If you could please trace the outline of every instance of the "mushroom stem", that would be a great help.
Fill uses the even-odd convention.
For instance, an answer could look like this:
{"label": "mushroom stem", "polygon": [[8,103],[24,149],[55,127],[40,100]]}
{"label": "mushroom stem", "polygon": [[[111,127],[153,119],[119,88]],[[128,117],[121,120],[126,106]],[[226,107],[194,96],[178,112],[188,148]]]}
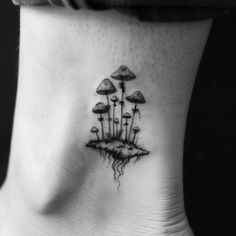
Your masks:
{"label": "mushroom stem", "polygon": [[97,140],[100,141],[100,139],[98,133],[99,132],[96,132]]}
{"label": "mushroom stem", "polygon": [[116,105],[114,101],[113,108],[113,123],[112,121],[113,129],[113,138],[115,138],[115,125],[114,121],[115,115],[115,109]]}
{"label": "mushroom stem", "polygon": [[135,114],[137,111],[137,103],[135,103],[135,105],[132,111],[133,111],[133,114],[131,123],[129,133],[128,139],[128,143],[130,143],[131,136],[133,127],[134,120]]}
{"label": "mushroom stem", "polygon": [[122,138],[121,135],[122,137],[123,127],[123,115],[124,101],[125,85],[124,81],[122,80],[120,83],[120,87],[122,92],[121,95],[121,99],[120,103],[121,107],[121,112],[120,125],[120,129],[119,138],[123,139]]}
{"label": "mushroom stem", "polygon": [[124,124],[126,127],[125,140],[126,143],[128,139],[128,119],[126,117],[126,123]]}
{"label": "mushroom stem", "polygon": [[110,106],[109,101],[108,94],[106,94],[107,101],[108,111],[108,139],[112,138],[111,137],[111,123],[110,110]]}
{"label": "mushroom stem", "polygon": [[116,124],[116,132],[115,136],[117,139],[118,135],[118,124]]}
{"label": "mushroom stem", "polygon": [[133,137],[133,141],[131,142],[135,143],[135,139],[137,134],[137,132],[135,132]]}
{"label": "mushroom stem", "polygon": [[101,113],[100,116],[99,120],[101,123],[102,136],[102,140],[105,140],[104,128],[103,123],[103,118]]}

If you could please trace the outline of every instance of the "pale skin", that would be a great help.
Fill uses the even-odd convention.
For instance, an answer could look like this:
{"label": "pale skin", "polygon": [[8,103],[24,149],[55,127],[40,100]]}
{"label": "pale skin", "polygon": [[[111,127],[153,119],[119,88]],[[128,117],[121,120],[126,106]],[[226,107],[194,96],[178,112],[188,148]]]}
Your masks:
{"label": "pale skin", "polygon": [[[186,119],[192,89],[201,57],[211,25],[211,20],[192,22],[173,23],[141,22],[136,18],[110,10],[97,12],[86,10],[75,12],[63,9],[54,9],[45,7],[31,8],[22,7],[21,12],[20,56],[18,89],[8,177],[0,193],[0,235],[15,236],[67,235],[106,236],[166,236],[193,236],[184,209],[182,179],[182,169],[183,147]],[[143,107],[140,125],[143,141],[150,154],[135,164],[129,163],[121,180],[121,186],[118,192],[112,176],[112,171],[97,153],[85,146],[91,128],[97,120],[97,116],[91,115],[91,110],[97,101],[96,87],[103,78],[117,69],[121,65],[125,65],[136,72],[137,78],[132,84],[127,83],[127,88],[131,93],[141,88],[147,102]]]}

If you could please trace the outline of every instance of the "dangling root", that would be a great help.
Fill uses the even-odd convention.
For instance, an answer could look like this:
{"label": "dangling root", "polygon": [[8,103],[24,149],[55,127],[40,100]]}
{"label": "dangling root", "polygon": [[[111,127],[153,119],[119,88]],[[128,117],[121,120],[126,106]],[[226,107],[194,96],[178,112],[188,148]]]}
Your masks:
{"label": "dangling root", "polygon": [[119,161],[118,159],[115,159],[112,165],[112,168],[114,172],[113,176],[115,181],[117,181],[117,176],[116,178],[117,170],[117,165]]}
{"label": "dangling root", "polygon": [[113,176],[114,180],[117,184],[118,190],[120,186],[120,180],[119,180],[122,175],[124,175],[124,170],[126,166],[130,161],[130,160],[134,159],[134,163],[135,163],[142,158],[141,157],[140,155],[136,156],[129,156],[123,157],[121,153],[113,152],[110,151],[106,149],[101,150],[97,149],[96,150],[104,160],[108,160],[108,167],[111,163],[111,166],[113,170]]}
{"label": "dangling root", "polygon": [[129,163],[130,159],[131,158],[127,158],[125,159],[115,159],[112,165],[112,168],[114,172],[114,176],[113,174],[114,178],[115,182],[117,182],[120,186],[120,183],[119,178],[124,174],[124,170],[125,166]]}
{"label": "dangling root", "polygon": [[[125,166],[129,163],[132,158],[134,158],[134,157],[122,159],[118,154],[112,154],[105,150],[101,150],[99,151],[100,155],[104,158],[104,160],[108,159],[108,164],[110,165],[111,161],[112,163],[111,167],[112,167],[114,173],[113,174],[114,181],[118,184],[118,189],[120,185],[120,181],[119,180],[120,178],[124,173]],[[135,162],[141,158],[138,156],[136,156],[136,160],[133,162]]]}

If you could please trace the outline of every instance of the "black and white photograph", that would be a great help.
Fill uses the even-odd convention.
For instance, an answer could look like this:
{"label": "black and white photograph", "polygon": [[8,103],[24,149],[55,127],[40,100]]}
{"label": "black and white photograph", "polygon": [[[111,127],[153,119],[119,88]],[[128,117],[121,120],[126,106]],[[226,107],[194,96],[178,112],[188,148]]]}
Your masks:
{"label": "black and white photograph", "polygon": [[236,187],[236,0],[8,0],[1,3],[0,26],[1,30],[0,47],[0,236],[235,236]]}

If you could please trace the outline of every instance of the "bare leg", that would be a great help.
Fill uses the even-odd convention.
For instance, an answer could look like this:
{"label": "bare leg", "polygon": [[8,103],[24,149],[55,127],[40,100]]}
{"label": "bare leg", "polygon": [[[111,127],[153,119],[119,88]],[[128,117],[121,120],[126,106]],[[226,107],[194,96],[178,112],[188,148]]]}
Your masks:
{"label": "bare leg", "polygon": [[[212,21],[185,23],[146,23],[113,11],[95,12],[82,10],[75,13],[64,10],[43,8],[22,8],[21,15],[20,64],[18,92],[9,173],[1,195],[1,204],[9,207],[1,230],[8,235],[71,235],[101,236],[152,235],[192,235],[184,210],[182,180],[182,162],[185,125],[189,102],[195,77]],[[145,96],[146,104],[140,104],[141,120],[136,115],[141,131],[138,138],[150,153],[135,163],[131,162],[125,166],[124,173],[120,179],[121,185],[118,192],[114,181],[112,168],[101,158],[99,153],[86,147],[91,127],[97,122],[97,117],[91,111],[98,100],[107,101],[95,92],[99,83],[121,65],[126,65],[138,76],[134,81],[125,83],[127,96],[138,90]]]}

